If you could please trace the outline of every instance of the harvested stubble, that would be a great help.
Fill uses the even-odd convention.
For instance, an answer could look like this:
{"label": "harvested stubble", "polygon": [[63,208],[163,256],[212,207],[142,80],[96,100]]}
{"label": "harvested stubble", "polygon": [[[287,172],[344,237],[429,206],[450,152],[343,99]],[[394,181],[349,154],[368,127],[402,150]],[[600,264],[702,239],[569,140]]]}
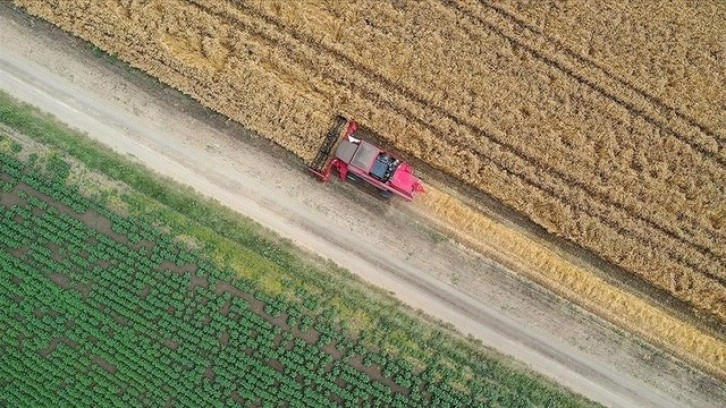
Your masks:
{"label": "harvested stubble", "polygon": [[[341,111],[361,120],[401,150],[451,174],[524,213],[550,231],[571,240],[726,322],[726,154],[719,119],[702,126],[692,109],[711,101],[713,93],[706,88],[689,94],[689,108],[674,112],[668,107],[687,103],[667,92],[654,99],[639,89],[649,84],[623,80],[521,20],[502,7],[468,1],[312,1],[300,2],[259,0],[246,2],[165,0],[101,2],[89,0],[39,2],[15,0],[26,9],[103,48],[309,160],[313,156],[334,113]],[[663,21],[667,16],[654,11],[647,16],[653,25]],[[686,69],[693,70],[699,60],[685,60]]]}

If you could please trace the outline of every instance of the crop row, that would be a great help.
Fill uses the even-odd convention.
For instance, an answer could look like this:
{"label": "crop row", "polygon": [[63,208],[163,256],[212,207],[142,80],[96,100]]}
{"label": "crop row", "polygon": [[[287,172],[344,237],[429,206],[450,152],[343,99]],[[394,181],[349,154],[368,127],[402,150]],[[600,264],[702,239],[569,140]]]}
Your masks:
{"label": "crop row", "polygon": [[[471,398],[435,385],[436,372],[418,377],[409,365],[367,350],[325,322],[328,317],[312,318],[299,307],[258,291],[248,292],[243,298],[202,285],[190,290],[191,272],[160,270],[161,264],[196,262],[197,257],[179,249],[168,239],[160,239],[151,246],[137,246],[129,239],[121,240],[114,225],[105,233],[86,224],[105,225],[94,202],[83,203],[83,220],[67,208],[84,199],[64,186],[46,186],[43,177],[26,170],[20,178],[37,179],[37,185],[63,199],[64,206],[21,183],[14,191],[24,202],[0,208],[3,235],[18,237],[10,246],[4,239],[0,245],[0,304],[6,312],[0,320],[0,327],[6,335],[0,346],[13,349],[8,355],[11,362],[0,378],[11,386],[1,401],[8,403],[56,400],[55,393],[80,390],[69,405],[89,403],[105,406],[146,404],[159,405],[172,399],[182,405],[232,403],[232,392],[257,403],[278,403],[282,397],[293,406],[328,406],[333,400],[390,406],[449,401],[454,406],[471,406]],[[376,381],[349,361],[359,354],[369,369],[379,363],[385,377]],[[274,317],[284,314],[308,321],[306,329],[273,325]],[[201,261],[199,270],[222,281],[230,276]],[[122,230],[144,236],[148,230],[126,220]],[[345,357],[337,359],[323,349],[332,341]],[[315,327],[317,340],[305,341],[292,333],[309,333]],[[40,382],[26,381],[19,377],[20,370],[36,374]],[[65,276],[63,285],[54,283],[49,276]],[[260,304],[265,313],[254,312],[251,303]],[[211,367],[214,380],[206,379],[205,372]],[[250,289],[255,285],[241,283],[233,285]],[[24,361],[33,363],[32,370],[24,369]],[[4,251],[23,249],[17,256]],[[99,359],[112,368],[99,368]],[[43,384],[45,389],[30,397]],[[48,357],[38,357],[46,349]],[[221,311],[228,304],[226,315]]]}
{"label": "crop row", "polygon": [[[152,381],[156,386],[156,380],[141,377],[144,372],[144,366],[156,373],[162,368],[158,363],[168,363],[170,360],[152,358],[144,362],[133,359],[135,351],[138,347],[148,347],[137,343],[134,347],[120,348],[115,344],[110,346],[100,343],[93,345],[87,343],[79,349],[87,350],[110,361],[123,361],[134,360],[132,365],[136,370],[143,369],[135,372],[136,377],[129,379],[137,378],[137,383],[141,385],[145,381]],[[102,339],[106,326],[118,332],[113,337],[120,336],[127,331],[123,328],[106,320],[102,329],[96,325],[100,322],[87,321],[89,316],[93,315],[87,311],[81,313],[73,313],[74,327],[85,333],[64,333],[69,340],[82,343],[85,334]],[[130,319],[132,323],[129,328],[133,329],[132,333],[153,333],[155,330],[148,320],[138,317],[139,309],[135,313],[129,310],[135,305],[127,302],[131,300],[123,296],[115,298],[119,303],[115,304],[113,299],[101,296],[105,300],[103,304],[121,315]],[[310,361],[311,356],[319,355],[311,352],[310,347],[303,342],[297,340],[295,348],[291,350],[281,347],[276,351],[269,347],[261,347],[260,359],[272,357],[276,357],[283,361],[299,363],[301,358],[306,362],[320,362],[315,358]],[[190,350],[210,350],[214,347],[213,343],[217,343],[218,332],[203,330],[187,331],[180,331],[174,332],[186,347],[192,346]],[[32,333],[41,333],[43,326],[50,327],[56,323],[62,325],[65,321],[52,320],[44,317],[35,324],[23,323],[24,329]],[[185,366],[182,362],[177,362],[171,366],[178,368],[173,372],[164,372],[155,376],[160,381],[164,378],[178,379]],[[20,292],[27,297],[24,301],[29,301],[33,298],[39,300],[47,297],[49,295],[40,290]],[[246,336],[238,347],[260,347],[255,340]],[[269,323],[256,317],[257,329],[269,334]],[[206,359],[198,355],[194,359],[188,360],[199,366],[207,366]],[[232,344],[240,335],[238,330],[232,337],[229,346],[231,350],[236,349]],[[33,282],[29,277],[25,277],[28,284],[34,284],[33,287],[40,286],[37,282]],[[291,373],[299,374],[303,372],[299,368],[300,366],[294,365],[295,369]],[[93,293],[107,293],[105,285]],[[347,390],[332,388],[343,395],[347,395]],[[262,336],[269,344],[272,340],[274,336]],[[217,372],[219,379],[225,378],[222,372]],[[137,334],[130,334],[137,340],[142,337]],[[110,288],[122,292],[124,288]],[[240,357],[236,355],[230,361],[235,361]],[[95,301],[91,298],[91,305],[95,305]],[[183,330],[186,326],[182,324],[179,328]],[[153,312],[158,309],[151,308],[149,311]],[[296,354],[291,354],[292,351],[300,351]],[[185,332],[188,336],[180,336]],[[47,340],[47,335],[41,337]],[[358,391],[357,396],[363,395]],[[203,336],[200,341],[199,334]]]}

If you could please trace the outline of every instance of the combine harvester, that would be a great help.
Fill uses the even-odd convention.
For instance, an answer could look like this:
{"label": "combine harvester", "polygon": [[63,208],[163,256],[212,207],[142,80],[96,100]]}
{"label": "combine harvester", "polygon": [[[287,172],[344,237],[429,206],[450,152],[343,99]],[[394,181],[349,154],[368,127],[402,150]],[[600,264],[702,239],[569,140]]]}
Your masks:
{"label": "combine harvester", "polygon": [[[354,137],[359,125],[354,121],[338,116],[334,125],[328,133],[320,149],[309,170],[325,182],[330,179],[333,169],[337,171],[341,180],[350,180],[356,182],[363,181],[377,188],[381,196],[388,199],[395,194],[411,202],[415,194],[425,192],[420,179],[413,175],[413,168],[393,154],[367,142]],[[334,159],[330,160],[330,154],[335,149]],[[346,131],[341,135],[343,127]]]}

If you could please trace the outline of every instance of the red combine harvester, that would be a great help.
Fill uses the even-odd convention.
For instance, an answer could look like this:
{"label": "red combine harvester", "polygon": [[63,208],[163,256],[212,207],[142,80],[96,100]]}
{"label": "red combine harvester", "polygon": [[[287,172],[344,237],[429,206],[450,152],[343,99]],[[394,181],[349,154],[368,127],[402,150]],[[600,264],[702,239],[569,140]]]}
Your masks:
{"label": "red combine harvester", "polygon": [[[359,125],[354,121],[338,116],[335,124],[328,133],[315,159],[309,169],[323,181],[328,181],[335,168],[341,180],[363,181],[377,188],[381,196],[388,198],[395,194],[409,201],[413,199],[415,194],[425,192],[420,179],[413,175],[413,168],[408,164],[393,154],[365,141],[358,139],[354,137]],[[330,160],[330,154],[335,149],[334,159]],[[345,132],[341,135],[341,131],[345,126]]]}

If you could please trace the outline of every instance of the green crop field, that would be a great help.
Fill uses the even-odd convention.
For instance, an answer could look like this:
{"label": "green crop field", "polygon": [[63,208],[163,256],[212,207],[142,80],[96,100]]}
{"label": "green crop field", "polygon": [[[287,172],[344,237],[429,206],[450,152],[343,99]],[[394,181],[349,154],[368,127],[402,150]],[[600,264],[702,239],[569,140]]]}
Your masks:
{"label": "green crop field", "polygon": [[326,406],[545,407],[592,406],[589,402],[526,372],[470,341],[455,337],[450,330],[415,316],[382,292],[373,290],[334,266],[305,259],[290,245],[230,211],[183,188],[144,172],[141,168],[101,148],[41,114],[0,94],[0,323],[0,406],[190,406],[321,407]]}

